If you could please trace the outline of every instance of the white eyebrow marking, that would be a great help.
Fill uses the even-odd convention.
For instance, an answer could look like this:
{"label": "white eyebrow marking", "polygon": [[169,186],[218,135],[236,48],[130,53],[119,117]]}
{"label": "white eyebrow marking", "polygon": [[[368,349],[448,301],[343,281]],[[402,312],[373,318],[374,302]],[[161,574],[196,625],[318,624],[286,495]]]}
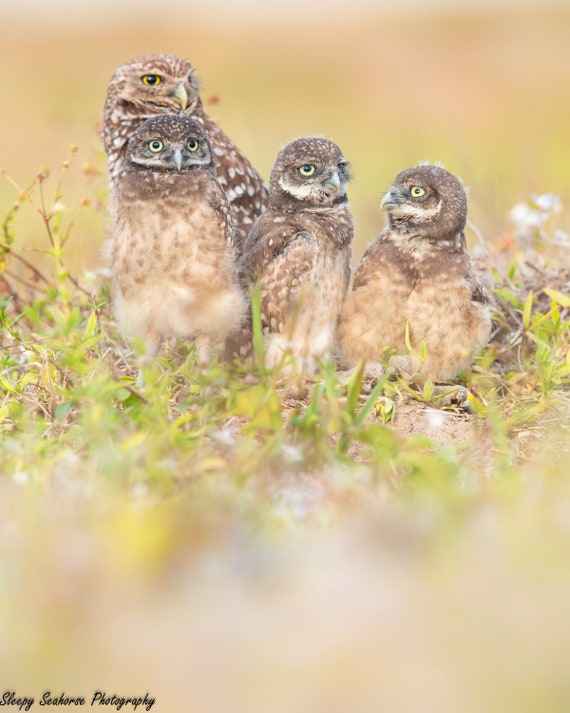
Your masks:
{"label": "white eyebrow marking", "polygon": [[401,215],[412,216],[418,218],[427,219],[438,216],[441,211],[443,200],[441,198],[437,205],[430,209],[425,209],[420,206],[422,205],[411,205],[408,203],[391,208],[389,212],[394,215]]}

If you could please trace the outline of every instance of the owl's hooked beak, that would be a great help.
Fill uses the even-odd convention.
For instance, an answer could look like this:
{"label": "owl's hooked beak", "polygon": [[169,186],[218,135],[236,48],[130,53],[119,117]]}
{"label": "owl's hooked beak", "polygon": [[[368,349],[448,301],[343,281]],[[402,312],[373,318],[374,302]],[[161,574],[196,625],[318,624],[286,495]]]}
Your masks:
{"label": "owl's hooked beak", "polygon": [[188,94],[184,83],[180,83],[177,87],[173,94],[173,96],[179,103],[182,109],[185,110],[188,105]]}
{"label": "owl's hooked beak", "polygon": [[324,183],[323,182],[323,187],[327,189],[335,192],[335,193],[339,191],[340,187],[340,178],[337,170],[334,170]]}
{"label": "owl's hooked beak", "polygon": [[382,209],[386,210],[394,206],[399,204],[399,196],[391,189],[386,192],[386,193],[383,197],[380,204]]}
{"label": "owl's hooked beak", "polygon": [[178,148],[174,151],[173,155],[168,158],[168,163],[175,166],[178,172],[181,172],[183,161],[182,151]]}

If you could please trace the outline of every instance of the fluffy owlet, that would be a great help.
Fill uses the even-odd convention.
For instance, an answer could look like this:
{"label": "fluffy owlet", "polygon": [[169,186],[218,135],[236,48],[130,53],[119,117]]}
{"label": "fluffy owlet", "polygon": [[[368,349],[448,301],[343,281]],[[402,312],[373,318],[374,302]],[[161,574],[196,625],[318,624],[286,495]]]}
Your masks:
{"label": "fluffy owlet", "polygon": [[[401,172],[381,202],[389,220],[386,228],[367,249],[354,276],[353,289],[347,298],[339,322],[338,340],[342,356],[347,367],[362,361],[381,362],[386,348],[399,355],[408,355],[410,351],[406,342],[407,328],[413,372],[421,378],[442,381],[450,380],[469,366],[472,358],[488,341],[491,323],[488,294],[472,269],[464,235],[467,212],[467,199],[461,182],[448,171],[436,165],[421,165]],[[422,362],[422,342],[427,349],[427,358]]]}
{"label": "fluffy owlet", "polygon": [[116,179],[112,192],[113,236],[107,249],[114,277],[114,308],[119,325],[125,333],[145,339],[148,356],[156,355],[163,341],[170,337],[194,339],[200,361],[208,361],[211,345],[240,327],[246,308],[246,301],[237,279],[228,201],[216,178],[211,147],[205,133],[192,118],[182,115],[163,115],[145,121],[130,138],[122,168]]}
{"label": "fluffy owlet", "polygon": [[103,142],[108,155],[110,182],[112,186],[118,176],[126,157],[128,140],[140,124],[150,117],[167,113],[183,113],[193,117],[208,136],[212,149],[218,180],[227,195],[232,211],[237,239],[240,245],[255,219],[267,206],[267,187],[248,160],[213,120],[205,112],[199,94],[199,84],[192,65],[188,60],[165,54],[151,54],[131,59],[116,70],[109,84],[104,111]]}
{"label": "fluffy owlet", "polygon": [[252,281],[259,281],[261,301],[261,317],[267,362],[276,365],[286,354],[292,354],[302,371],[314,371],[316,360],[332,355],[337,319],[347,290],[350,274],[349,266],[353,228],[346,190],[349,179],[348,164],[337,145],[330,140],[310,137],[297,139],[283,148],[278,155],[270,179],[269,207],[257,220],[246,241],[242,263],[244,273]]}

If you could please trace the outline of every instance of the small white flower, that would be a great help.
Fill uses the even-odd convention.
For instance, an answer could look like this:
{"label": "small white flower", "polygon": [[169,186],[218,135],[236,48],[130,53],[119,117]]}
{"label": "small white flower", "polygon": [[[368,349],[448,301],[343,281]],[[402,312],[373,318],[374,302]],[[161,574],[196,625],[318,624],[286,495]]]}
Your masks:
{"label": "small white flower", "polygon": [[520,232],[525,232],[530,229],[535,229],[540,227],[542,222],[539,212],[531,207],[528,203],[518,203],[513,207],[509,213],[509,218],[515,225]]}
{"label": "small white flower", "polygon": [[562,230],[561,229],[557,229],[554,233],[553,238],[552,238],[554,242],[559,243],[566,243],[570,240],[570,236]]}
{"label": "small white flower", "polygon": [[29,473],[26,471],[18,471],[12,474],[12,479],[17,485],[24,486],[28,484],[30,479]]}
{"label": "small white flower", "polygon": [[318,503],[318,499],[315,494],[301,488],[290,487],[283,489],[276,493],[272,510],[273,516],[277,519],[285,521],[301,521],[306,519],[314,510]]}
{"label": "small white flower", "polygon": [[427,418],[428,428],[434,430],[439,430],[443,425],[448,415],[443,411],[438,409],[432,408],[427,408],[426,411]]}
{"label": "small white flower", "polygon": [[223,428],[212,432],[211,435],[212,440],[218,444],[223,446],[232,447],[235,445],[235,427],[227,426]]}
{"label": "small white flower", "polygon": [[289,444],[282,444],[281,451],[283,456],[287,462],[292,463],[297,463],[303,461],[303,456],[302,449],[296,446]]}
{"label": "small white flower", "polygon": [[559,197],[553,194],[547,193],[539,195],[532,195],[530,199],[526,202],[521,202],[516,204],[509,213],[510,220],[515,224],[518,237],[523,238],[537,237],[545,238],[547,230],[546,226],[552,215],[561,211],[562,205]]}
{"label": "small white flower", "polygon": [[141,505],[145,501],[149,494],[149,489],[147,483],[141,481],[137,481],[131,485],[131,496],[133,501],[135,505]]}
{"label": "small white flower", "polygon": [[561,209],[561,202],[559,197],[553,194],[548,193],[537,196],[533,196],[533,200],[541,211],[549,213],[552,212],[559,212]]}
{"label": "small white flower", "polygon": [[35,356],[33,352],[26,348],[22,347],[18,352],[17,361],[21,365],[31,362],[29,361]]}

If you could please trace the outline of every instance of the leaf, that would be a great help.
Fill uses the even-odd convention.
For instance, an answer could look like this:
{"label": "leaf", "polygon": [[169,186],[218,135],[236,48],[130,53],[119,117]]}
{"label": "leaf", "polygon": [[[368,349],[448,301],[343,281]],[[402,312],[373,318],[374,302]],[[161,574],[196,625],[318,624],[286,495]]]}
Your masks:
{"label": "leaf", "polygon": [[54,415],[56,419],[61,424],[65,419],[72,407],[73,403],[72,401],[65,401],[67,402],[62,402],[57,405],[54,410]]}
{"label": "leaf", "polygon": [[172,425],[175,430],[181,429],[182,427],[194,419],[194,413],[186,412],[181,415],[175,419]]}
{"label": "leaf", "polygon": [[359,442],[368,444],[374,447],[375,455],[377,459],[387,460],[396,457],[398,453],[398,436],[389,428],[380,424],[369,424],[359,435],[358,440]]}
{"label": "leaf", "polygon": [[132,434],[126,438],[120,443],[119,448],[122,453],[131,453],[137,450],[141,446],[147,442],[148,438],[148,434],[141,431],[137,431]]}
{"label": "leaf", "polygon": [[98,330],[97,329],[97,317],[96,312],[92,311],[89,316],[87,320],[84,332],[84,338],[90,337],[96,335]]}
{"label": "leaf", "polygon": [[525,301],[522,319],[524,328],[527,329],[529,328],[531,317],[532,307],[534,300],[534,296],[532,290],[530,290]]}
{"label": "leaf", "polygon": [[252,316],[252,335],[255,359],[256,364],[263,369],[265,365],[264,343],[261,320],[261,289],[259,283],[249,285]]}
{"label": "leaf", "polygon": [[385,422],[389,421],[393,419],[395,414],[395,403],[392,399],[388,397],[384,397],[384,399],[379,402],[378,406],[377,413]]}
{"label": "leaf", "polygon": [[409,324],[406,320],[405,329],[405,343],[409,353],[417,357],[417,354],[413,347],[412,347],[410,339],[410,329]]}
{"label": "leaf", "polygon": [[0,373],[0,388],[1,388],[8,393],[16,393],[16,390],[14,386]]}
{"label": "leaf", "polygon": [[494,289],[495,294],[501,297],[506,301],[513,306],[518,309],[523,309],[523,303],[516,297],[512,294],[506,290],[502,289]]}
{"label": "leaf", "polygon": [[422,399],[427,402],[431,401],[433,394],[433,383],[429,378],[424,384],[422,394]]}
{"label": "leaf", "polygon": [[235,414],[246,416],[251,419],[250,427],[256,429],[262,429],[275,430],[280,429],[282,425],[281,414],[281,402],[279,396],[273,389],[265,387],[263,384],[259,384],[240,392],[236,395],[235,408]]}
{"label": "leaf", "polygon": [[372,390],[362,408],[355,419],[354,424],[356,427],[360,427],[363,423],[376,401],[376,400],[382,391],[388,377],[387,371],[382,378],[378,382]]}
{"label": "leaf", "polygon": [[570,295],[565,294],[557,290],[549,288],[544,288],[543,291],[546,294],[555,302],[559,305],[563,307],[570,307]]}
{"label": "leaf", "polygon": [[226,462],[223,458],[216,456],[208,456],[200,460],[198,464],[198,472],[202,474],[212,473],[219,472],[223,472]]}
{"label": "leaf", "polygon": [[351,414],[355,413],[358,403],[364,371],[364,366],[363,362],[360,362],[349,381],[347,387],[347,403]]}

